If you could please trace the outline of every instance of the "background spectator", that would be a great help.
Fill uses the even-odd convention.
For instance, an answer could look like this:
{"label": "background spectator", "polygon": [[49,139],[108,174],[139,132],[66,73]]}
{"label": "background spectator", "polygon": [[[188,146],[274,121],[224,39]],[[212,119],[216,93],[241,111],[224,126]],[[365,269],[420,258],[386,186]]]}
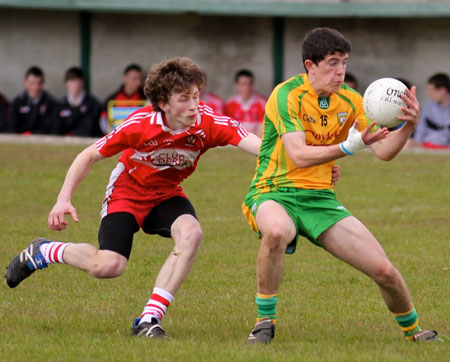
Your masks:
{"label": "background spectator", "polygon": [[6,132],[7,130],[8,124],[7,122],[9,114],[9,103],[5,96],[4,95],[0,93],[0,132]]}
{"label": "background spectator", "polygon": [[25,91],[17,96],[12,102],[10,112],[10,123],[9,130],[16,133],[29,134],[33,133],[40,134],[47,134],[51,133],[56,121],[57,104],[53,98],[43,89],[45,80],[42,70],[39,67],[33,66],[26,71],[24,82]]}
{"label": "background spectator", "polygon": [[242,69],[235,74],[235,87],[237,93],[228,100],[225,105],[225,114],[230,117],[237,120],[243,124],[247,130],[261,137],[265,110],[266,98],[261,95],[254,92],[254,76],[252,72],[246,69]]}
{"label": "background spectator", "polygon": [[102,135],[99,126],[99,120],[101,109],[100,104],[95,97],[87,93],[84,89],[84,75],[82,69],[77,67],[72,67],[66,71],[64,79],[66,90],[66,94],[59,105],[58,112],[58,117],[54,133],[61,135],[69,135],[85,137],[97,137]]}
{"label": "background spectator", "polygon": [[423,106],[421,113],[421,118],[414,134],[414,140],[422,143],[424,147],[433,148],[446,148],[450,147],[450,80],[448,75],[444,73],[438,73],[431,76],[428,80],[428,94],[431,100]]}
{"label": "background spectator", "polygon": [[138,65],[133,63],[126,67],[123,73],[123,83],[120,88],[108,97],[105,101],[104,108],[101,117],[100,126],[101,130],[105,135],[108,131],[108,125],[107,108],[108,102],[112,100],[119,101],[145,101],[146,99],[143,90],[143,73],[142,68]]}
{"label": "background spectator", "polygon": [[202,102],[203,102],[212,108],[215,112],[219,113],[224,114],[225,108],[225,104],[222,98],[207,89],[207,77],[205,73],[204,74],[204,82],[203,86],[200,91],[200,98]]}
{"label": "background spectator", "polygon": [[349,72],[346,72],[344,80],[344,83],[351,88],[357,91],[358,91],[359,85],[358,80],[355,75]]}

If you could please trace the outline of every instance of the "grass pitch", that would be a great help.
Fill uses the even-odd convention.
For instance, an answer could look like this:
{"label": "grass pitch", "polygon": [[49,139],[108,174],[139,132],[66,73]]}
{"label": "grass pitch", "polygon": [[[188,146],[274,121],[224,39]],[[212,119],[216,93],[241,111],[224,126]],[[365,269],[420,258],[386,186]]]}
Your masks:
{"label": "grass pitch", "polygon": [[[326,361],[448,361],[450,356],[449,239],[450,192],[449,181],[450,155],[440,155],[403,153],[389,163],[378,162],[371,153],[362,153],[338,161],[343,167],[341,180],[336,188],[338,199],[374,233],[406,280],[413,296],[422,327],[437,330],[446,342],[439,344],[414,344],[403,341],[402,334],[384,304],[374,282],[302,238],[295,254],[287,257],[285,277],[281,287],[276,338],[270,346],[248,346],[245,339],[254,324],[255,264],[258,242],[241,214],[240,208],[253,174],[256,159],[238,150],[229,148],[209,151],[202,159],[195,174],[184,183],[184,188],[197,210],[204,232],[204,241],[192,271],[165,317],[163,325],[171,339],[167,341],[137,339],[129,335],[131,324],[149,298],[157,272],[172,248],[171,240],[137,233],[128,268],[119,279],[97,280],[78,270],[59,265],[37,272],[12,291],[3,282],[0,288],[0,360],[93,361],[120,361],[143,360],[168,361]],[[116,162],[116,158],[98,162],[74,195],[73,202],[78,211],[80,224],[72,222],[68,230],[60,233],[51,231],[46,226],[47,215],[53,205],[69,165],[83,146],[15,145],[2,144],[0,178],[0,236],[1,244],[0,263],[1,269],[37,235],[64,241],[84,241],[96,245],[100,206],[110,172]]]}

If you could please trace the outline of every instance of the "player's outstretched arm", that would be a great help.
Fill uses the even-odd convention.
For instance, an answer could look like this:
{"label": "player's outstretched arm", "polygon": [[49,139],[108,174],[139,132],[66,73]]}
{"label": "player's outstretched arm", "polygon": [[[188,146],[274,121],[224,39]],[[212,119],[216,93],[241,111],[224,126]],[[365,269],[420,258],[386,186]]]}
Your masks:
{"label": "player's outstretched arm", "polygon": [[252,154],[258,157],[261,144],[261,139],[254,134],[250,133],[249,132],[248,136],[242,139],[237,146],[239,148]]}
{"label": "player's outstretched arm", "polygon": [[402,108],[404,114],[398,118],[406,122],[400,129],[393,131],[384,139],[371,145],[371,149],[379,159],[387,161],[392,160],[402,149],[410,137],[415,128],[419,122],[420,118],[420,105],[416,97],[416,88],[414,85],[410,90],[406,89],[406,95],[401,95],[403,101],[407,104],[408,108]]}
{"label": "player's outstretched arm", "polygon": [[300,168],[305,168],[329,162],[345,156],[350,155],[386,137],[389,132],[386,128],[379,129],[374,132],[370,132],[374,124],[368,127],[362,132],[358,132],[358,121],[355,121],[346,140],[340,144],[328,146],[310,146],[306,145],[304,132],[290,132],[285,134],[281,137],[287,152],[292,161]]}
{"label": "player's outstretched arm", "polygon": [[76,188],[87,175],[91,167],[95,162],[104,158],[98,151],[94,143],[85,149],[75,158],[66,175],[64,183],[58,196],[57,201],[49,214],[48,221],[48,225],[50,229],[60,231],[65,229],[69,223],[65,218],[65,214],[71,214],[74,221],[78,222],[78,218],[75,207],[71,203],[71,198]]}

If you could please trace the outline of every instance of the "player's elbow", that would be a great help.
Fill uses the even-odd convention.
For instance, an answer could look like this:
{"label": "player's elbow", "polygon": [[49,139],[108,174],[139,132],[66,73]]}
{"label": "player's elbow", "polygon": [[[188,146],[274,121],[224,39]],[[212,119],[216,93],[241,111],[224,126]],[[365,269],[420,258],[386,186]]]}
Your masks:
{"label": "player's elbow", "polygon": [[293,160],[293,161],[298,168],[304,168],[311,167],[313,164],[307,159],[302,155],[298,154]]}
{"label": "player's elbow", "polygon": [[376,154],[377,158],[381,160],[382,161],[390,161],[395,158],[396,154],[389,153],[385,153],[381,152],[381,153]]}
{"label": "player's elbow", "polygon": [[82,159],[89,164],[93,165],[92,164],[104,158],[99,152],[95,144],[93,144],[82,151],[77,157]]}

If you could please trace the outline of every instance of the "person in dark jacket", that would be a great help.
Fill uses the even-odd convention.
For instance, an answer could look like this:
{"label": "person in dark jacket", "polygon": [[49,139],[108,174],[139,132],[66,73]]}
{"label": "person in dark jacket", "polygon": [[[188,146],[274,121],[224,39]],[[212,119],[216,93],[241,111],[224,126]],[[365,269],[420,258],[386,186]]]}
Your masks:
{"label": "person in dark jacket", "polygon": [[57,121],[54,130],[55,134],[71,136],[90,137],[98,137],[102,135],[99,126],[99,120],[101,109],[100,104],[96,98],[84,90],[84,75],[82,69],[77,67],[72,67],[66,71],[64,79],[66,88],[66,94],[59,104]]}
{"label": "person in dark jacket", "polygon": [[11,105],[8,131],[16,133],[27,134],[51,134],[56,121],[57,104],[53,97],[43,89],[45,80],[43,72],[38,66],[32,66],[25,74],[24,83],[25,91],[16,96]]}
{"label": "person in dark jacket", "polygon": [[[136,105],[136,102],[143,102],[147,100],[143,91],[143,70],[138,64],[132,63],[125,68],[123,72],[123,82],[120,88],[106,98],[101,116],[100,125],[101,130],[106,134],[110,130],[108,126],[108,101],[121,101],[125,105]],[[143,105],[143,104],[137,106],[139,107]],[[130,104],[127,104],[128,100]]]}
{"label": "person in dark jacket", "polygon": [[8,123],[7,123],[9,112],[9,103],[7,99],[4,95],[0,93],[0,133],[6,132]]}

